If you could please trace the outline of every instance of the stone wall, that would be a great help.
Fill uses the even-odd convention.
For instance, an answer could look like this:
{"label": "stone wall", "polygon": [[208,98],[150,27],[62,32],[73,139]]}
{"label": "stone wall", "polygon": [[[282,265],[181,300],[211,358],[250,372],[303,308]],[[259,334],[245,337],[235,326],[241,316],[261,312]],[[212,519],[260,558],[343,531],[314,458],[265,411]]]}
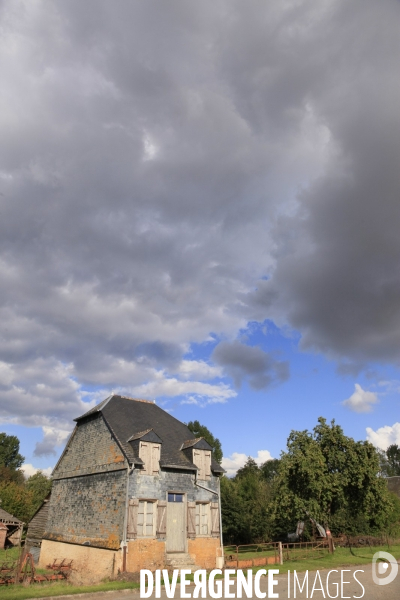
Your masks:
{"label": "stone wall", "polygon": [[[168,492],[178,492],[186,494],[186,498],[188,502],[202,501],[207,502],[217,502],[217,496],[195,485],[195,477],[194,473],[188,472],[180,472],[160,471],[158,475],[151,476],[142,474],[139,469],[135,469],[130,476],[129,481],[129,497],[166,500]],[[210,480],[204,485],[218,493],[218,478],[212,475]]]}
{"label": "stone wall", "polygon": [[53,479],[56,479],[103,472],[108,472],[112,470],[118,470],[128,466],[124,462],[124,457],[118,445],[115,441],[101,414],[97,414],[89,417],[78,425],[74,431],[68,444],[62,456],[53,473]]}
{"label": "stone wall", "polygon": [[125,514],[126,486],[126,470],[71,478],[54,480],[49,508],[49,512],[44,539],[81,544],[88,543],[92,546],[103,548],[118,549],[123,536],[123,526]]}
{"label": "stone wall", "polygon": [[[190,472],[178,472],[162,471],[156,476],[143,475],[139,470],[134,470],[130,476],[128,492],[130,498],[166,500],[168,492],[185,493],[187,502],[217,502],[218,496],[195,485],[195,475]],[[129,557],[127,561],[127,571],[137,571],[142,568],[147,568],[151,570],[164,567],[165,549],[164,539],[139,539],[128,542],[129,552]],[[195,564],[206,569],[212,569],[216,567],[216,558],[221,555],[220,536],[212,537],[200,537],[193,539],[187,539],[187,551],[195,560]],[[204,485],[218,493],[219,489],[218,478],[212,475],[210,480]]]}

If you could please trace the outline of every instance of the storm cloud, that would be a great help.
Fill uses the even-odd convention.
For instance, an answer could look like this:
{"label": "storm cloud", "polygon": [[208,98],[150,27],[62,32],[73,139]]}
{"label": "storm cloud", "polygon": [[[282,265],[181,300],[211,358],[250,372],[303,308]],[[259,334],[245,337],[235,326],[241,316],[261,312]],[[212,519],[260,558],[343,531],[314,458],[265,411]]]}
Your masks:
{"label": "storm cloud", "polygon": [[212,355],[213,360],[225,369],[226,373],[233,379],[236,387],[241,387],[243,379],[248,379],[250,385],[253,389],[258,390],[265,389],[276,383],[281,383],[285,381],[289,378],[289,364],[285,361],[279,361],[270,353],[264,352],[260,347],[253,347],[243,344],[238,341],[230,342],[221,342],[215,349]]}
{"label": "storm cloud", "polygon": [[[218,366],[188,365],[190,344],[223,339],[213,357],[238,384],[246,376],[256,390],[288,377],[286,361],[274,362],[264,351],[231,341],[249,321],[270,319],[301,332],[303,348],[317,350],[345,365],[366,365],[371,359],[398,363],[400,343],[400,182],[398,169],[400,84],[396,72],[400,55],[400,4],[394,0],[344,0],[198,3],[72,0],[49,3],[42,0],[4,0],[0,4],[2,34],[0,42],[0,287],[0,417],[8,421],[49,426],[50,418],[62,428],[110,388],[131,393],[198,395],[222,402],[236,394],[221,379]],[[50,437],[38,452],[52,451]]]}

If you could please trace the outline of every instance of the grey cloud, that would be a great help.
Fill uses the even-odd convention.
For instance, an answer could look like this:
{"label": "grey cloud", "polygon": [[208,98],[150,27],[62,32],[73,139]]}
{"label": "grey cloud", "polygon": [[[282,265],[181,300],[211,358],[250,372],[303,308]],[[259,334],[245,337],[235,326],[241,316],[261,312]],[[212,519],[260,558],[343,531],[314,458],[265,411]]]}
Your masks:
{"label": "grey cloud", "polygon": [[176,344],[159,342],[160,341],[150,341],[139,345],[136,349],[136,355],[141,363],[146,362],[162,367],[176,368],[179,364],[185,349]]}
{"label": "grey cloud", "polygon": [[[1,2],[0,68],[2,73],[0,124],[0,360],[10,367],[25,393],[18,395],[18,414],[44,420],[32,381],[25,378],[26,364],[72,364],[70,373],[77,383],[97,387],[140,385],[152,378],[152,367],[174,368],[192,342],[203,342],[212,331],[216,336],[233,336],[252,319],[272,319],[299,329],[305,345],[357,365],[369,359],[396,360],[399,345],[398,226],[398,77],[398,3],[389,0],[283,3],[279,0],[268,2],[168,3],[89,0],[27,3],[20,0]],[[70,418],[59,406],[67,385],[63,377],[46,388],[47,413]],[[16,389],[9,388],[0,401],[5,416]],[[153,155],[145,154],[148,143],[153,144]],[[74,402],[81,402],[75,389]]]}
{"label": "grey cloud", "polygon": [[274,384],[286,381],[289,377],[289,363],[285,361],[280,361],[273,357],[272,354],[265,352],[259,347],[252,347],[242,344],[238,340],[233,342],[221,342],[214,350],[212,356],[213,360],[219,365],[223,367],[228,375],[233,379],[236,387],[240,387],[244,379],[248,379],[250,386],[254,389],[259,390],[267,388]]}
{"label": "grey cloud", "polygon": [[[305,187],[298,198],[299,204],[296,212],[277,221],[273,234],[276,241],[275,268],[270,279],[260,283],[250,302],[259,318],[268,313],[280,323],[289,323],[302,333],[302,348],[320,351],[340,361],[339,371],[359,370],[372,360],[398,364],[400,336],[400,281],[398,275],[400,256],[400,241],[398,230],[400,221],[399,184],[397,158],[400,154],[400,142],[396,133],[399,123],[398,104],[400,100],[400,86],[393,74],[390,56],[400,56],[400,42],[391,21],[398,22],[400,15],[400,4],[386,1],[380,8],[368,2],[359,22],[349,3],[338,3],[332,15],[331,26],[325,29],[324,53],[331,52],[332,63],[325,73],[308,88],[308,98],[329,129],[330,143],[334,151],[326,164],[325,173]],[[373,42],[372,31],[383,32]],[[334,36],[341,23],[342,27],[335,43]],[[344,47],[348,48],[345,61],[341,51]]]}
{"label": "grey cloud", "polygon": [[44,441],[36,443],[35,448],[33,453],[35,457],[40,457],[54,455],[54,457],[57,453],[56,451],[54,442],[50,440],[44,440]]}
{"label": "grey cloud", "polygon": [[70,434],[70,430],[60,430],[52,427],[48,427],[44,426],[43,429],[43,438],[41,442],[37,442],[35,446],[34,453],[33,451],[34,456],[40,457],[44,456],[57,455],[59,448],[65,445],[65,443]]}

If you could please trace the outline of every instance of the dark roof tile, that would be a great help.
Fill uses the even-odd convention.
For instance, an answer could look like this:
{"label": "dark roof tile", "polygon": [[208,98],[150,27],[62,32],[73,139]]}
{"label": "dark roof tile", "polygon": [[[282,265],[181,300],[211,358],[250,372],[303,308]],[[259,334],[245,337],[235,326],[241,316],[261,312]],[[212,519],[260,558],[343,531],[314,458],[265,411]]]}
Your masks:
{"label": "dark roof tile", "polygon": [[[142,435],[152,429],[162,438],[162,445],[160,461],[161,466],[191,470],[197,470],[197,468],[181,449],[183,444],[193,441],[194,445],[198,441],[186,425],[152,402],[144,400],[135,399],[117,395],[113,395],[80,417],[74,420],[78,422],[85,418],[97,412],[101,412],[109,427],[130,463],[138,463],[131,445],[128,440],[138,439],[140,431]],[[223,468],[212,459],[212,470],[218,473],[224,472]]]}

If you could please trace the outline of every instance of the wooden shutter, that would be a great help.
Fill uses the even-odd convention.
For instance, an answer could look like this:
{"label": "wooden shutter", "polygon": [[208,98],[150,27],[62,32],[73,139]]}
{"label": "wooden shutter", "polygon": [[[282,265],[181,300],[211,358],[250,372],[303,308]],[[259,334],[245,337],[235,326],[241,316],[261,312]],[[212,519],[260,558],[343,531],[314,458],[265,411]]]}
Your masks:
{"label": "wooden shutter", "polygon": [[166,518],[167,502],[165,501],[158,501],[157,514],[157,531],[156,533],[157,537],[162,537],[166,536]]}
{"label": "wooden shutter", "polygon": [[137,520],[139,500],[136,498],[134,498],[129,500],[128,514],[128,518],[127,537],[132,539],[137,537]]}
{"label": "wooden shutter", "polygon": [[204,474],[204,466],[203,455],[202,451],[197,450],[193,450],[193,460],[194,464],[198,467],[197,478],[201,480],[205,479]]}
{"label": "wooden shutter", "polygon": [[216,536],[220,534],[220,528],[219,509],[219,504],[217,503],[211,503],[211,535]]}
{"label": "wooden shutter", "polygon": [[151,474],[156,476],[159,472],[160,450],[160,445],[156,444],[151,444],[152,461],[151,462]]}
{"label": "wooden shutter", "polygon": [[204,451],[204,459],[205,465],[204,463],[205,473],[205,478],[206,480],[210,480],[211,478],[211,452]]}
{"label": "wooden shutter", "polygon": [[187,527],[188,537],[191,538],[195,538],[196,536],[196,503],[194,502],[188,502],[187,504],[188,510]]}
{"label": "wooden shutter", "polygon": [[144,461],[144,467],[141,471],[141,473],[146,474],[151,474],[151,455],[150,451],[149,444],[148,444],[144,442],[140,442],[140,449],[139,454],[140,458]]}

